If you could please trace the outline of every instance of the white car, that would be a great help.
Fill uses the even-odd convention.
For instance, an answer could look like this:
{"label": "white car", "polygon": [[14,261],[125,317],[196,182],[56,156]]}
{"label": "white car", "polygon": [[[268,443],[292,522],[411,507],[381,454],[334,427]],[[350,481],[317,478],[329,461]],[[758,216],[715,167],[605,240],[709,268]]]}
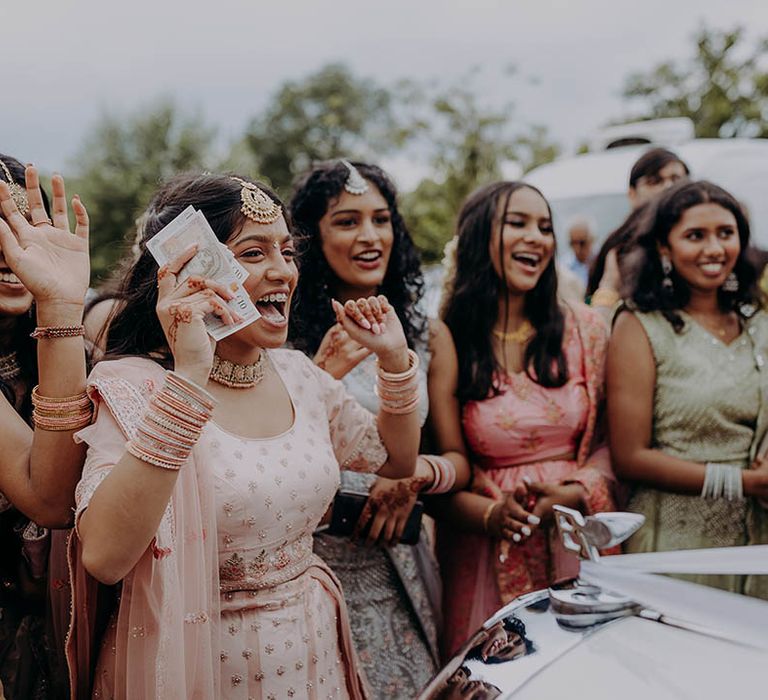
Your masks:
{"label": "white car", "polygon": [[576,511],[556,506],[556,521],[567,548],[579,552],[583,559],[578,579],[567,585],[524,595],[501,609],[480,628],[424,689],[418,700],[544,700],[563,698],[598,700],[720,700],[739,697],[760,697],[765,695],[765,668],[768,661],[768,603],[650,573],[741,573],[768,574],[768,546],[742,547],[599,557],[596,547],[608,547],[624,540],[642,524],[644,516],[627,513],[607,513],[585,518]]}
{"label": "white car", "polygon": [[[692,178],[709,180],[726,189],[744,204],[749,215],[755,245],[768,249],[768,139],[693,139],[693,124],[687,119],[645,121],[604,131],[595,144],[600,150],[582,155],[564,158],[531,170],[523,179],[540,189],[552,206],[556,233],[561,236],[560,245],[567,249],[565,225],[573,217],[583,215],[596,221],[598,241],[619,226],[630,210],[627,195],[630,169],[642,153],[652,146],[663,146],[673,151],[688,165]],[[616,147],[612,144],[632,141],[645,144]]]}

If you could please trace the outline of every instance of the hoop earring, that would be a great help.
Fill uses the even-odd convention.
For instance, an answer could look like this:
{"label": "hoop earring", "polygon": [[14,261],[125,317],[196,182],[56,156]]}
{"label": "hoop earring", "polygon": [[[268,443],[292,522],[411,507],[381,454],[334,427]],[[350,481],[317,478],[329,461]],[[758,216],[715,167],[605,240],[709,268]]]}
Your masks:
{"label": "hoop earring", "polygon": [[727,277],[721,288],[725,292],[730,293],[734,293],[738,292],[739,288],[739,282],[738,278],[733,270]]}
{"label": "hoop earring", "polygon": [[670,292],[673,290],[673,282],[671,278],[671,275],[673,268],[672,264],[669,258],[666,254],[661,254],[660,260],[663,273],[662,286],[664,289]]}

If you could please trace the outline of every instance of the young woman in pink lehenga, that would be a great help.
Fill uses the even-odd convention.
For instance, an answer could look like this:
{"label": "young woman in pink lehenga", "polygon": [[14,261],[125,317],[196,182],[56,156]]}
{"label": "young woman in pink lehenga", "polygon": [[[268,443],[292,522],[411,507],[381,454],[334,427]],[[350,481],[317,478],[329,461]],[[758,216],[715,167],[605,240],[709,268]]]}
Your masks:
{"label": "young woman in pink lehenga", "polygon": [[[312,551],[312,533],[338,488],[340,466],[399,478],[411,475],[416,459],[419,432],[414,360],[396,315],[382,296],[333,306],[345,331],[378,356],[382,409],[376,418],[348,396],[342,385],[297,351],[278,349],[286,340],[288,310],[298,276],[291,235],[278,198],[263,186],[232,177],[208,174],[181,177],[163,187],[150,205],[140,256],[126,276],[121,295],[121,310],[110,323],[106,357],[123,357],[96,365],[88,385],[98,409],[96,422],[78,435],[89,446],[83,478],[77,489],[76,533],[70,544],[75,608],[67,647],[74,697],[145,698],[363,698],[368,696],[350,641],[347,615],[338,581]],[[229,324],[238,320],[225,306],[230,291],[206,279],[176,277],[195,251],[189,248],[159,273],[145,242],[191,204],[204,213],[218,237],[248,273],[243,285],[261,312],[261,318],[214,344],[207,335],[203,317],[212,312]],[[104,612],[105,590],[99,583],[116,588],[113,605]]]}
{"label": "young woman in pink lehenga", "polygon": [[538,190],[522,183],[500,182],[481,189],[468,199],[459,216],[455,279],[444,305],[444,319],[453,334],[459,359],[459,394],[464,432],[473,462],[473,479],[469,490],[447,498],[439,528],[439,550],[444,587],[445,651],[451,655],[498,607],[524,593],[541,588],[574,571],[572,562],[553,537],[552,505],[561,504],[588,512],[612,509],[611,475],[606,448],[595,450],[598,417],[602,399],[607,330],[599,315],[580,304],[566,304],[558,297],[554,255],[555,241],[549,205]]}

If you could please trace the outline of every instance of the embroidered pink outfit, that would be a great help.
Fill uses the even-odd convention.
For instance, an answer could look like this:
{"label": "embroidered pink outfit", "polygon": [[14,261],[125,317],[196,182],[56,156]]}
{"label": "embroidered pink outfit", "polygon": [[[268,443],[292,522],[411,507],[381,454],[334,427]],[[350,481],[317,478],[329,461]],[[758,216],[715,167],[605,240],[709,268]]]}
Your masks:
{"label": "embroidered pink outfit", "polygon": [[[110,617],[96,666],[93,697],[186,699],[363,698],[366,694],[350,641],[348,621],[339,584],[326,565],[312,551],[312,534],[334,495],[339,482],[339,466],[371,472],[381,467],[387,456],[376,427],[376,419],[345,393],[344,386],[316,367],[298,351],[280,350],[268,353],[294,402],[294,425],[282,435],[263,439],[241,438],[210,422],[181,473],[155,541],[122,584],[119,607]],[[163,383],[163,369],[151,361],[136,358],[98,364],[89,381],[95,400],[104,403],[94,425],[78,434],[89,446],[83,477],[76,494],[78,515],[113,464],[117,462],[150,394]],[[77,540],[71,546],[75,599],[74,623],[67,645],[76,694],[86,688],[93,641],[95,583],[79,565]]]}
{"label": "embroidered pink outfit", "polygon": [[[564,343],[569,379],[562,388],[543,388],[523,372],[499,377],[501,393],[481,401],[469,401],[463,408],[462,420],[465,436],[473,458],[472,491],[499,500],[526,478],[546,483],[579,481],[588,491],[588,507],[591,512],[611,510],[613,506],[611,491],[612,478],[606,448],[592,452],[599,405],[602,399],[607,332],[603,320],[594,312],[580,305],[567,309]],[[574,574],[576,562],[551,538],[552,532],[541,528],[520,544],[494,540],[478,534],[462,532],[440,523],[439,550],[444,589],[444,651],[450,655],[497,609],[521,594],[547,586],[554,581]]]}

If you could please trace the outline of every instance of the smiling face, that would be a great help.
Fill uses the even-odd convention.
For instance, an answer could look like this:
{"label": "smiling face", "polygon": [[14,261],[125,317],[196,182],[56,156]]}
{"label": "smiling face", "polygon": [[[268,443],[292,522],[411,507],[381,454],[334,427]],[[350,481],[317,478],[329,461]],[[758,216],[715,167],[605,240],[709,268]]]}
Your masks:
{"label": "smiling face", "polygon": [[659,245],[659,252],[668,256],[677,274],[684,279],[693,291],[710,292],[719,289],[733,270],[741,250],[736,217],[728,210],[716,203],[703,203],[691,207],[684,212],[680,219],[671,229],[668,238],[667,245]]}
{"label": "smiling face", "polygon": [[220,342],[221,347],[234,346],[249,348],[257,347],[276,348],[284,344],[287,337],[290,302],[298,280],[294,242],[282,215],[278,220],[270,224],[260,224],[248,220],[239,233],[226,243],[237,260],[250,274],[242,284],[260,312],[261,318]]}
{"label": "smiling face", "polygon": [[322,250],[326,260],[337,279],[334,294],[343,300],[373,294],[383,282],[389,262],[394,241],[391,212],[386,200],[375,185],[369,181],[368,191],[361,195],[353,195],[343,190],[337,199],[331,201],[325,214],[319,222]]}
{"label": "smiling face", "polygon": [[544,198],[534,190],[527,187],[521,187],[512,193],[507,204],[506,212],[501,210],[507,198],[502,198],[497,218],[500,223],[495,226],[490,239],[489,252],[492,264],[497,275],[506,282],[507,292],[514,294],[523,294],[535,288],[542,274],[552,259],[554,253],[555,243],[550,211]]}

